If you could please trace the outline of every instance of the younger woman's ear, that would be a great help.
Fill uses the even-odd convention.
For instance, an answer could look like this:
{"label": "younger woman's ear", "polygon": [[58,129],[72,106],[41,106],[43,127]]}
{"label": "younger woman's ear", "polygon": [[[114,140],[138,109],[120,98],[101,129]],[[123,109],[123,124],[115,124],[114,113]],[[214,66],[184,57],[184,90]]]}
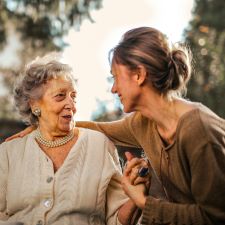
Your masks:
{"label": "younger woman's ear", "polygon": [[139,65],[137,69],[137,81],[139,86],[143,85],[143,84],[147,78],[147,72],[144,66],[140,65]]}

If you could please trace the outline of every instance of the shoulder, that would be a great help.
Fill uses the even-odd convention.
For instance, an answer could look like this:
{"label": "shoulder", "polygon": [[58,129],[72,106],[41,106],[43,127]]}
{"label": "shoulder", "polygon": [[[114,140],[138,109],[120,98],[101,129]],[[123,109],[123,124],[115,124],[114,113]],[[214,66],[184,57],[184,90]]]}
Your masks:
{"label": "shoulder", "polygon": [[82,135],[83,142],[85,142],[85,145],[92,146],[97,146],[99,147],[95,149],[111,149],[111,148],[115,149],[115,147],[114,145],[104,133],[98,131],[85,128],[79,128]]}
{"label": "shoulder", "polygon": [[197,108],[186,113],[181,120],[180,125],[180,131],[182,131],[185,135],[185,133],[190,135],[191,136],[196,135],[199,133],[203,135],[204,135],[205,139],[209,141],[216,134],[225,134],[225,120],[221,118],[205,106],[202,105]]}
{"label": "shoulder", "polygon": [[94,130],[86,128],[79,128],[80,133],[83,133],[85,137],[92,140],[96,140],[103,141],[108,140],[107,136],[103,133],[99,131]]}
{"label": "shoulder", "polygon": [[115,146],[106,135],[98,131],[93,130],[85,128],[80,128],[80,131],[83,132],[84,137],[84,141],[87,146],[87,151],[92,154],[97,155],[99,158],[101,155],[107,158],[110,157],[112,157],[113,161],[119,163],[119,157]]}
{"label": "shoulder", "polygon": [[22,138],[16,138],[12,140],[5,142],[3,142],[0,146],[0,152],[4,152],[9,155],[17,155],[26,148],[25,147],[25,146],[28,140],[28,137],[31,135],[27,135]]}
{"label": "shoulder", "polygon": [[131,129],[134,128],[135,128],[135,130],[139,132],[139,131],[142,132],[150,126],[148,125],[152,125],[153,123],[153,121],[148,118],[144,116],[139,112],[134,112],[132,113],[131,113],[125,116],[124,119],[127,123],[127,124]]}
{"label": "shoulder", "polygon": [[24,144],[27,140],[27,136],[26,136],[22,138],[16,138],[12,140],[5,142],[4,142],[0,145],[2,149],[3,148],[11,148],[15,146],[19,146]]}
{"label": "shoulder", "polygon": [[209,144],[221,145],[225,147],[225,137],[225,120],[221,118],[205,106],[201,105],[199,107],[186,113],[181,119],[177,132],[179,141],[185,146],[196,146],[192,149],[197,149],[197,146],[201,146]]}

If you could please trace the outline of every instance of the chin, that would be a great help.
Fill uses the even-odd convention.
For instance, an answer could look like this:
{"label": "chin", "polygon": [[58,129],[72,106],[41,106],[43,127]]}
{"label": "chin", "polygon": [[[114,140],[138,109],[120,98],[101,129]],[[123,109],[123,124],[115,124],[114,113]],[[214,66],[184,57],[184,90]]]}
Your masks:
{"label": "chin", "polygon": [[131,113],[135,111],[136,111],[135,107],[125,107],[125,105],[123,109],[124,113]]}
{"label": "chin", "polygon": [[74,123],[70,124],[65,124],[60,127],[61,130],[65,132],[71,132],[69,131],[73,130],[74,126]]}
{"label": "chin", "polygon": [[128,108],[129,109],[125,108],[122,110],[126,113],[130,113],[134,111],[132,110]]}

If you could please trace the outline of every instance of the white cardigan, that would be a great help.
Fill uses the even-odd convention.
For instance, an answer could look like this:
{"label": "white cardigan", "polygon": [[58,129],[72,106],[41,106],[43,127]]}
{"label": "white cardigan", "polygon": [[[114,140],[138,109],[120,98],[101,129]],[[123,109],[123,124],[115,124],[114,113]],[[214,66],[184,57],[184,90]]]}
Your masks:
{"label": "white cardigan", "polygon": [[[10,224],[7,222],[21,222],[27,225],[93,225],[101,225],[105,224],[109,225],[120,224],[117,218],[117,213],[120,206],[128,200],[120,186],[121,172],[118,155],[114,145],[101,133],[82,128],[80,128],[80,135],[76,143],[69,153],[62,166],[54,173],[53,164],[49,157],[40,149],[34,138],[34,132],[24,137],[7,142],[0,145],[0,211],[6,218],[6,222],[0,222],[0,224]],[[0,221],[4,220],[0,216]]]}

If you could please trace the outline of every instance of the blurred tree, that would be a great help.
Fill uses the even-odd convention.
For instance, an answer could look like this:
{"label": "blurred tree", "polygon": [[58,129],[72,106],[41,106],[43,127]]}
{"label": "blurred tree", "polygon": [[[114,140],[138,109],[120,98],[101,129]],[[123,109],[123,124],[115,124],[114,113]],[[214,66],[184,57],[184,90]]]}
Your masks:
{"label": "blurred tree", "polygon": [[62,50],[66,45],[63,38],[68,32],[71,27],[78,29],[85,18],[93,21],[90,15],[90,10],[102,8],[101,7],[102,0],[24,0],[0,0],[0,54],[5,51],[8,46],[13,45],[17,40],[21,45],[16,52],[19,63],[11,65],[7,63],[7,66],[1,64],[0,71],[0,78],[4,77],[4,79],[0,79],[9,90],[4,96],[0,92],[0,102],[5,104],[0,109],[0,118],[17,118],[16,114],[12,113],[14,111],[12,101],[8,97],[12,90],[14,79],[21,71],[26,63],[37,56],[41,56],[48,52]]}
{"label": "blurred tree", "polygon": [[30,0],[2,0],[0,3],[0,12],[1,10],[0,19],[1,24],[0,31],[0,40],[2,40],[0,44],[1,48],[4,43],[5,40],[6,42],[7,24],[11,23],[15,26],[16,30],[20,32],[22,40],[27,42],[29,40],[32,48],[36,47],[41,48],[48,48],[52,49],[65,47],[64,46],[65,43],[62,42],[62,38],[68,31],[72,27],[79,28],[83,19],[87,18],[92,21],[90,14],[90,10],[95,9],[99,9],[101,6],[101,0]]}
{"label": "blurred tree", "polygon": [[185,37],[191,48],[194,56],[194,75],[190,82],[189,87],[188,97],[193,100],[202,102],[225,119],[225,98],[224,100],[225,92],[225,25],[224,21],[225,15],[225,0],[196,0],[193,14],[193,18],[188,29],[185,32]]}
{"label": "blurred tree", "polygon": [[[101,101],[103,100],[96,99],[97,106],[97,110],[93,111],[91,118],[92,120],[100,122],[111,121],[117,120],[122,118],[124,115],[123,111],[120,103],[116,98],[113,104],[113,107],[110,105],[112,105],[112,101],[106,101],[108,100]],[[114,108],[112,109],[110,111],[110,108]]]}

